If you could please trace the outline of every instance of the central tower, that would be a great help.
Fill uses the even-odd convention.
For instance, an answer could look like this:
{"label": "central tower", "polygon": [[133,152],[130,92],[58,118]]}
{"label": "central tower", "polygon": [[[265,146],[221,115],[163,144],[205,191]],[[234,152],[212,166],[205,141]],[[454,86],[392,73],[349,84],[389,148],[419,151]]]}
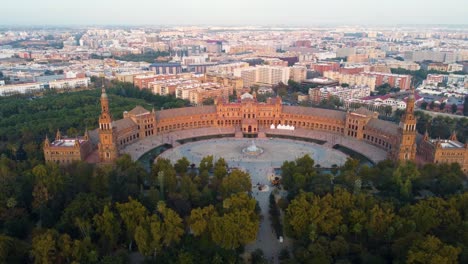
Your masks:
{"label": "central tower", "polygon": [[100,162],[106,163],[110,163],[116,160],[118,156],[118,152],[114,128],[112,125],[112,119],[111,115],[109,111],[109,102],[108,97],[104,88],[103,88],[100,100],[101,102],[101,114],[99,118],[99,143],[98,148],[99,158]]}
{"label": "central tower", "polygon": [[256,98],[256,94],[254,91],[254,96],[248,93],[244,93],[241,97],[241,113],[242,117],[241,126],[244,137],[257,137],[258,133],[258,122],[257,118],[258,118],[257,108],[258,106]]}

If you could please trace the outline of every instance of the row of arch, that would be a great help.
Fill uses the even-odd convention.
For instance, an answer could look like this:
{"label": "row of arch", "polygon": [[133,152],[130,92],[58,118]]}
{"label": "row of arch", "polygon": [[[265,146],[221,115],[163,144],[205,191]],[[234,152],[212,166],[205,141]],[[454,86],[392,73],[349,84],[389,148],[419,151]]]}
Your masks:
{"label": "row of arch", "polygon": [[387,141],[386,140],[373,135],[365,134],[363,134],[363,139],[368,142],[374,145],[376,145],[384,148],[388,150],[391,150],[392,148],[392,144]]}
{"label": "row of arch", "polygon": [[199,128],[204,127],[211,126],[215,125],[214,120],[204,120],[200,121],[195,121],[171,124],[158,126],[157,128],[157,132],[165,132],[183,129]]}
{"label": "row of arch", "polygon": [[[293,126],[297,128],[301,128],[315,130],[324,130],[345,135],[345,125],[337,122],[336,124],[329,124],[315,121],[313,122],[302,120],[289,119],[283,120],[263,119],[258,121],[259,127],[269,128],[273,123],[276,127],[278,124]],[[229,127],[233,126],[238,127],[242,125],[242,119],[226,119],[216,120],[211,119],[207,120],[203,120],[187,122],[175,123],[165,125],[160,123],[157,127],[157,133],[174,131],[183,129],[187,129],[207,127],[218,126],[225,127]],[[363,134],[363,139],[367,142],[387,150],[392,150],[392,143],[383,133],[381,138],[378,130],[375,135],[369,134]],[[348,136],[357,137],[357,131],[348,131]],[[357,129],[357,126],[353,127]]]}
{"label": "row of arch", "polygon": [[123,146],[130,143],[134,142],[134,141],[139,139],[139,133],[134,133],[136,134],[133,134],[129,136],[122,138],[119,139],[120,146]]}

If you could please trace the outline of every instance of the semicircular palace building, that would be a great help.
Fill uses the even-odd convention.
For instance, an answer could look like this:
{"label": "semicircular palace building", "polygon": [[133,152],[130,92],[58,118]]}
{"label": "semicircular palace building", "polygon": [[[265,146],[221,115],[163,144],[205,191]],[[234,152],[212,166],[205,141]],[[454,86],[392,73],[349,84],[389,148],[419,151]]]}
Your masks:
{"label": "semicircular palace building", "polygon": [[[168,135],[177,131],[204,128],[234,128],[245,137],[255,137],[279,125],[293,127],[297,129],[315,130],[350,138],[373,145],[387,152],[387,158],[397,161],[415,161],[417,149],[416,142],[416,119],[414,113],[415,100],[412,94],[408,97],[406,110],[399,124],[378,119],[378,114],[362,108],[355,111],[348,112],[310,107],[292,106],[283,105],[280,97],[270,98],[264,103],[256,101],[256,94],[245,93],[235,103],[217,99],[214,106],[201,106],[154,111],[149,111],[139,106],[123,114],[123,119],[113,120],[109,110],[109,102],[107,94],[103,88],[101,96],[101,113],[99,120],[97,150],[99,161],[104,163],[113,162],[127,145],[133,144],[147,137],[158,135]],[[87,135],[75,142],[61,143],[64,139],[58,138],[52,143],[46,138],[44,149],[46,161],[52,161],[66,164],[76,160],[84,160],[92,151],[89,147],[89,136]],[[431,142],[426,139],[421,144],[425,150],[444,154],[428,155],[428,162],[458,162],[466,173],[468,167],[468,146],[459,142],[440,144],[433,143],[435,147],[431,148],[427,142]],[[438,151],[436,147],[451,146],[442,151]],[[457,153],[455,158],[450,151]]]}

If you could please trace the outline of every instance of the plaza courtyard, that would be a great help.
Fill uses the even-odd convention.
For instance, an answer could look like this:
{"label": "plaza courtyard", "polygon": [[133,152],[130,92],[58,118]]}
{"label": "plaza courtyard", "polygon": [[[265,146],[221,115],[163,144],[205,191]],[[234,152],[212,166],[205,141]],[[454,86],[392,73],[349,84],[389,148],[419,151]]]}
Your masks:
{"label": "plaza courtyard", "polygon": [[[267,259],[274,263],[278,263],[278,255],[281,249],[288,247],[291,242],[287,239],[280,243],[271,226],[271,222],[269,218],[269,195],[276,188],[271,185],[269,180],[274,176],[274,168],[279,168],[285,160],[291,161],[306,154],[310,155],[320,167],[330,167],[335,164],[339,166],[343,164],[348,156],[337,150],[313,143],[276,138],[272,139],[265,138],[261,139],[254,139],[253,143],[264,151],[261,154],[255,155],[244,154],[242,150],[252,145],[252,139],[238,138],[221,138],[187,143],[168,150],[162,153],[159,157],[169,159],[173,163],[185,156],[190,162],[198,165],[203,157],[209,155],[213,155],[215,161],[219,158],[224,158],[230,167],[240,169],[249,173],[252,180],[252,195],[258,202],[261,209],[262,218],[260,224],[259,232],[257,236],[257,240],[246,246],[246,251],[250,252],[258,248],[262,249]],[[256,184],[265,185],[263,190],[260,192]],[[284,191],[278,193],[284,195]]]}

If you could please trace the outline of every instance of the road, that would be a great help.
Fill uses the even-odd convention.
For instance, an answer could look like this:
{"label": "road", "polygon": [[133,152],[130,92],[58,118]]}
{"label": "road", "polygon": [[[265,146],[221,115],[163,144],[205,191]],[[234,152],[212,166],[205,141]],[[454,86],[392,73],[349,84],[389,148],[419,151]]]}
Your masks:
{"label": "road", "polygon": [[434,117],[435,116],[440,116],[454,118],[460,119],[461,118],[468,118],[468,117],[464,116],[451,114],[438,112],[435,112],[419,109],[415,111],[420,111],[424,113]]}

